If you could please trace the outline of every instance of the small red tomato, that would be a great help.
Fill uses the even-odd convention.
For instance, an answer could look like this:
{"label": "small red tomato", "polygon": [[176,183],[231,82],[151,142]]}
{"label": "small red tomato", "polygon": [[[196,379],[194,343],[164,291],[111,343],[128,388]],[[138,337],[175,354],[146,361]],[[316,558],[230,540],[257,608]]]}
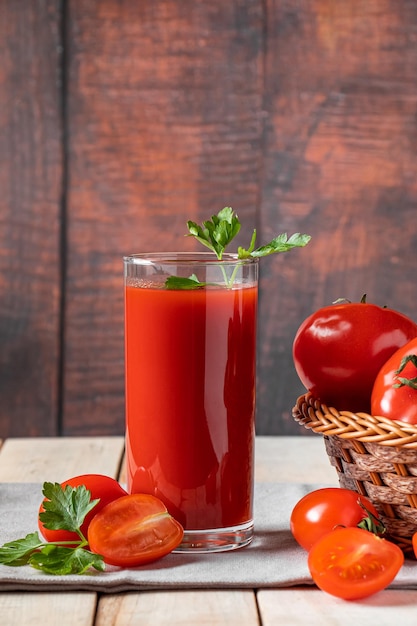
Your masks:
{"label": "small red tomato", "polygon": [[393,354],[381,368],[375,380],[371,398],[371,410],[373,415],[386,417],[393,420],[397,420],[412,424],[417,424],[417,338],[409,342]]}
{"label": "small red tomato", "polygon": [[413,535],[412,540],[412,542],[414,553],[417,560],[417,532]]}
{"label": "small red tomato", "polygon": [[293,345],[293,356],[295,368],[303,385],[318,399],[323,403],[341,410],[356,412],[370,412],[372,387],[379,370],[391,355],[399,348],[417,336],[417,325],[409,318],[394,310],[363,302],[358,303],[344,302],[321,308],[306,319],[297,330]]}
{"label": "small red tomato", "polygon": [[381,538],[366,530],[358,528],[339,528],[324,536],[311,549],[308,556],[308,566],[312,577],[317,586],[327,593],[346,600],[353,600],[366,597],[384,589],[392,582],[404,563],[404,554],[398,546],[391,542]]}
{"label": "small red tomato", "polygon": [[111,502],[96,515],[91,522],[88,531],[88,538],[90,549],[94,552],[101,555],[106,563],[122,567],[135,567],[159,559],[174,550],[181,542],[184,534],[183,527],[168,512],[164,504],[157,498],[148,494],[132,494]]}
{"label": "small red tomato", "polygon": [[[99,474],[87,474],[71,478],[61,483],[62,488],[66,486],[77,487],[83,485],[91,492],[91,500],[99,499],[99,501],[93,509],[87,514],[81,527],[82,533],[87,537],[88,528],[91,521],[96,514],[106,505],[116,499],[128,494],[115,479],[111,477]],[[39,529],[45,539],[50,542],[67,541],[73,541],[78,542],[80,538],[76,533],[64,530],[51,530],[46,528],[39,518],[38,523]],[[39,507],[39,514],[44,511],[43,502],[44,504],[45,498]]]}
{"label": "small red tomato", "polygon": [[306,494],[295,506],[291,514],[290,523],[291,532],[296,540],[304,549],[308,550],[320,539],[338,526],[356,527],[371,514],[378,521],[378,513],[372,503],[365,497],[351,490],[336,487],[318,489]]}

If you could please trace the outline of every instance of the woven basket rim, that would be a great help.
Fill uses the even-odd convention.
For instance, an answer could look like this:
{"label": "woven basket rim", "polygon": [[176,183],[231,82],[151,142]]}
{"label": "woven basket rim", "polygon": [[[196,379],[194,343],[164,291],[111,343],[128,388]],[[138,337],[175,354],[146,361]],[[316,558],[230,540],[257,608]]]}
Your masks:
{"label": "woven basket rim", "polygon": [[340,437],[344,439],[353,439],[365,443],[375,443],[386,446],[399,447],[410,449],[417,449],[417,426],[380,416],[373,416],[366,413],[355,413],[348,411],[339,411],[334,407],[330,407],[322,403],[309,392],[299,396],[292,412],[294,419],[305,427],[323,435]]}

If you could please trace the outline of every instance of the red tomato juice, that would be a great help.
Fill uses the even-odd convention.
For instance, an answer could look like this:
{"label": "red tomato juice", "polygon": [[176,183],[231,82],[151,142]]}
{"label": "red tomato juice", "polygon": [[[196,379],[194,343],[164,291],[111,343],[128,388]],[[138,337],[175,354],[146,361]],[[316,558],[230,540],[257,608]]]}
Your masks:
{"label": "red tomato juice", "polygon": [[211,287],[194,290],[170,290],[127,285],[125,296],[126,375],[126,431],[128,491],[151,493],[163,500],[169,511],[187,530],[231,527],[252,520],[254,415],[255,403],[257,287],[241,285],[235,288]]}

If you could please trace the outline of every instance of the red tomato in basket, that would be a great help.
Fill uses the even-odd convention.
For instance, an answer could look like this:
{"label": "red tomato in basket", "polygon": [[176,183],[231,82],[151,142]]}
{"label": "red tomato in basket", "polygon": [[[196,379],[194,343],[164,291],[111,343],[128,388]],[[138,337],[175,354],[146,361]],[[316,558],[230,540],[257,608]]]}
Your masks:
{"label": "red tomato in basket", "polygon": [[168,512],[164,504],[157,497],[147,494],[132,494],[111,502],[96,515],[91,522],[88,531],[88,538],[90,549],[101,555],[106,563],[122,567],[134,567],[148,563],[164,556],[176,548],[181,542],[184,534],[183,527]]}
{"label": "red tomato in basket", "polygon": [[343,302],[321,308],[306,319],[297,330],[293,345],[293,356],[295,368],[302,383],[322,403],[340,410],[346,410],[354,412],[371,412],[371,395],[374,382],[379,370],[395,351],[417,336],[417,323],[399,312],[363,301],[359,303]]}
{"label": "red tomato in basket", "polygon": [[351,490],[335,487],[316,489],[305,495],[295,506],[292,511],[290,521],[291,532],[298,543],[308,551],[320,539],[338,526],[353,527],[363,524],[365,519],[369,517],[369,512],[375,519],[375,531],[378,520],[378,513],[374,506],[366,497]]}
{"label": "red tomato in basket", "polygon": [[382,367],[375,380],[371,398],[371,406],[372,414],[417,425],[417,338],[409,342],[394,353]]}
{"label": "red tomato in basket", "polygon": [[368,531],[358,528],[339,528],[321,538],[311,549],[308,556],[308,566],[312,577],[317,586],[327,593],[346,600],[353,600],[364,598],[384,589],[392,582],[404,563],[404,554],[398,546],[391,542],[379,537]]}
{"label": "red tomato in basket", "polygon": [[[128,494],[115,479],[101,474],[87,474],[71,478],[61,483],[62,488],[66,486],[77,487],[83,485],[91,492],[91,500],[99,499],[99,501],[96,505],[86,516],[81,528],[82,533],[87,537],[88,528],[91,521],[96,514],[105,506],[110,502]],[[45,539],[50,542],[61,541],[79,541],[79,536],[74,532],[63,530],[52,530],[46,528],[39,517],[38,524],[40,531]],[[39,507],[39,515],[44,511],[45,498]]]}

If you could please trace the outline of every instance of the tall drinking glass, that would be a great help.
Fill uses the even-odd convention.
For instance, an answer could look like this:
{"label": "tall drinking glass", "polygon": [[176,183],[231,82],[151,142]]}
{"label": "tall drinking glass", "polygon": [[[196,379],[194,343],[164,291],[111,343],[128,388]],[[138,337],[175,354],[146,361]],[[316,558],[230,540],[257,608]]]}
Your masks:
{"label": "tall drinking glass", "polygon": [[[154,253],[124,257],[125,293],[126,435],[128,486],[130,492],[150,493],[160,498],[185,530],[183,542],[177,550],[200,552],[228,550],[248,545],[253,536],[254,423],[256,370],[256,331],[258,288],[258,259],[238,260],[235,255],[224,255],[221,261],[209,253]],[[175,282],[177,277],[191,280]]]}

